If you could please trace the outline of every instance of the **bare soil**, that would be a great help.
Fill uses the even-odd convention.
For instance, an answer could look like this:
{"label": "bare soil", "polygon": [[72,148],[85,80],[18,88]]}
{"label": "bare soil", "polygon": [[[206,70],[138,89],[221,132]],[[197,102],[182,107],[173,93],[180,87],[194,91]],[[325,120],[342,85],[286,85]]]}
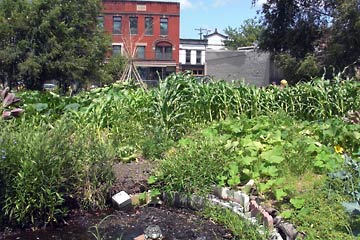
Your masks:
{"label": "bare soil", "polygon": [[[134,232],[134,229],[139,229],[141,234],[146,227],[152,224],[159,225],[166,240],[175,239],[186,239],[188,240],[200,238],[209,240],[220,239],[233,239],[231,232],[224,227],[220,226],[208,219],[202,218],[198,213],[188,209],[181,209],[168,206],[160,206],[156,207],[140,207],[133,209],[131,213],[118,212],[115,214],[125,221],[126,229],[124,232],[124,236],[128,237],[128,232]],[[125,191],[129,194],[143,192],[149,189],[147,182],[147,179],[151,174],[155,167],[155,163],[142,159],[138,159],[138,161],[129,163],[119,163],[114,166],[114,172],[116,179],[111,192],[115,193],[121,191]],[[126,217],[123,216],[127,213]]]}
{"label": "bare soil", "polygon": [[[31,229],[0,233],[0,240],[4,239],[11,240],[48,240],[52,239],[59,240],[85,240],[96,239],[88,230],[96,232],[94,226],[98,227],[99,233],[102,239],[111,239],[132,240],[136,237],[143,234],[144,230],[150,225],[155,224],[159,226],[164,236],[164,240],[194,240],[199,239],[203,240],[230,239],[234,239],[230,231],[208,219],[202,218],[198,213],[188,209],[182,209],[162,205],[164,206],[141,206],[122,211],[111,209],[107,211],[89,213],[89,212],[76,211],[72,212],[70,217],[63,226],[51,227],[34,231],[30,230]],[[127,163],[117,163],[113,168],[116,179],[110,192],[114,194],[120,191],[125,191],[129,194],[141,193],[149,189],[147,180],[154,168],[154,163],[143,159],[138,159],[138,161]],[[99,225],[104,218],[106,219]]]}

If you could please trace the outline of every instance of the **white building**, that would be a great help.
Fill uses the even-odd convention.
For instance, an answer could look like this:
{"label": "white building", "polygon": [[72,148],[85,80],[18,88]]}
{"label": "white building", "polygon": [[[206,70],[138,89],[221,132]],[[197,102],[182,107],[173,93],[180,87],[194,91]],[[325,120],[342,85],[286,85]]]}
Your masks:
{"label": "white building", "polygon": [[224,35],[217,32],[217,29],[212,33],[204,36],[204,39],[180,39],[179,55],[180,71],[191,71],[193,75],[198,76],[202,76],[207,75],[206,70],[206,51],[211,50],[226,50],[224,41],[227,40],[228,37]]}
{"label": "white building", "polygon": [[225,44],[225,40],[229,39],[227,38],[229,37],[222,34],[218,33],[217,29],[216,28],[214,32],[207,35],[204,35],[204,39],[208,40],[207,49],[218,50],[224,50],[226,49]]}
{"label": "white building", "polygon": [[195,39],[180,39],[179,55],[180,71],[190,71],[196,76],[201,76],[205,75],[205,53],[207,45],[207,40]]}

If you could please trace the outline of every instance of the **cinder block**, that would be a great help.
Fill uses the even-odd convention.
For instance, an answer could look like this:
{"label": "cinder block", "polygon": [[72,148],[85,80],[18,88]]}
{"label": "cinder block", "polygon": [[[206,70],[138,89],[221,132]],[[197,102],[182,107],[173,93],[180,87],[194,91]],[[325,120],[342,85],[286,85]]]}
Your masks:
{"label": "cinder block", "polygon": [[251,211],[255,208],[258,208],[258,205],[255,200],[251,200],[249,206],[250,211]]}
{"label": "cinder block", "polygon": [[131,197],[124,191],[122,191],[112,196],[112,200],[115,205],[120,209],[123,209],[129,207],[131,204]]}
{"label": "cinder block", "polygon": [[274,227],[273,218],[270,214],[265,211],[262,213],[263,217],[263,224],[267,229],[272,230]]}
{"label": "cinder block", "polygon": [[233,197],[235,198],[232,200],[238,203],[243,206],[244,210],[245,211],[249,211],[249,207],[250,197],[246,194],[240,191],[235,191]]}
{"label": "cinder block", "polygon": [[214,195],[219,198],[225,200],[227,200],[229,198],[228,193],[229,189],[224,187],[216,187],[214,190]]}
{"label": "cinder block", "polygon": [[255,185],[255,181],[251,179],[252,180],[247,181],[249,182],[247,183],[243,186],[243,189],[242,189],[244,193],[249,194],[251,190],[254,186]]}

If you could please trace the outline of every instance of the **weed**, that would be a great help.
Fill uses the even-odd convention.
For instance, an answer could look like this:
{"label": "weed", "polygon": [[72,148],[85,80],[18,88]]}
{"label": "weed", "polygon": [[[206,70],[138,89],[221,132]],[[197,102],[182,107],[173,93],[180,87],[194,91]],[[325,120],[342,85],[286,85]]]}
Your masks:
{"label": "weed", "polygon": [[[90,227],[88,231],[95,239],[96,240],[104,240],[105,238],[105,234],[101,234],[100,231],[102,224],[108,220],[109,218],[113,217],[117,218],[117,216],[115,215],[108,215],[102,219],[99,223],[94,225]],[[121,236],[116,238],[116,240],[121,240],[122,238],[122,234]]]}
{"label": "weed", "polygon": [[291,222],[297,226],[297,230],[305,233],[306,237],[310,239],[353,239],[350,223],[350,219],[346,214],[340,203],[344,199],[337,194],[329,193],[325,185],[319,184],[313,189],[309,189],[305,192],[299,194],[297,198],[290,202],[292,206],[287,213],[291,220]]}
{"label": "weed", "polygon": [[265,230],[264,234],[260,234],[258,226],[254,225],[248,221],[233,213],[227,209],[223,209],[216,207],[211,207],[209,206],[204,209],[202,213],[204,217],[211,219],[220,224],[227,226],[232,232],[235,238],[231,239],[246,239],[253,240],[268,239],[268,234]]}

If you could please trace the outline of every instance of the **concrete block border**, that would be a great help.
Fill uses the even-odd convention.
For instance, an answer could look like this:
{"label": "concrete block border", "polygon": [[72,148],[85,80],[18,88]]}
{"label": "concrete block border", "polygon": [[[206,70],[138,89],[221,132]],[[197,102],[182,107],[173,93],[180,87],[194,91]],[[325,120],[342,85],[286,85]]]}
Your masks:
{"label": "concrete block border", "polygon": [[251,223],[260,225],[270,231],[271,235],[271,240],[294,240],[299,236],[304,235],[299,233],[293,225],[285,221],[280,217],[278,216],[274,219],[272,215],[268,212],[256,201],[256,197],[252,197],[245,193],[241,191],[230,190],[229,188],[223,187],[214,187],[214,191],[213,191],[215,198],[209,197],[210,201],[216,204],[226,208],[231,209],[235,213],[246,220],[250,221]]}
{"label": "concrete block border", "polygon": [[[274,226],[274,221],[272,216],[263,208],[257,204],[255,200],[250,200],[250,196],[245,193],[240,191],[230,190],[229,188],[219,187],[215,187],[213,192],[215,198],[210,198],[210,202],[232,210],[236,214],[253,224],[257,224],[268,230],[270,232],[272,240],[283,240],[277,229]],[[234,206],[239,205],[236,207]]]}
{"label": "concrete block border", "polygon": [[[299,234],[293,225],[283,220],[278,216],[274,219],[272,215],[268,212],[256,201],[256,197],[252,197],[241,191],[232,190],[225,187],[213,187],[213,194],[211,194],[206,197],[202,197],[195,195],[189,195],[178,193],[164,193],[158,198],[150,200],[149,193],[147,193],[147,198],[144,204],[161,204],[164,202],[172,206],[182,208],[188,208],[194,210],[200,210],[208,203],[225,208],[229,209],[243,219],[251,223],[259,226],[259,231],[262,235],[265,229],[269,231],[271,240],[294,240]],[[118,202],[115,201],[118,207],[124,207],[129,204],[136,205],[141,204],[139,200],[139,194],[135,194],[130,197],[124,192],[118,193],[123,197],[122,201]]]}

